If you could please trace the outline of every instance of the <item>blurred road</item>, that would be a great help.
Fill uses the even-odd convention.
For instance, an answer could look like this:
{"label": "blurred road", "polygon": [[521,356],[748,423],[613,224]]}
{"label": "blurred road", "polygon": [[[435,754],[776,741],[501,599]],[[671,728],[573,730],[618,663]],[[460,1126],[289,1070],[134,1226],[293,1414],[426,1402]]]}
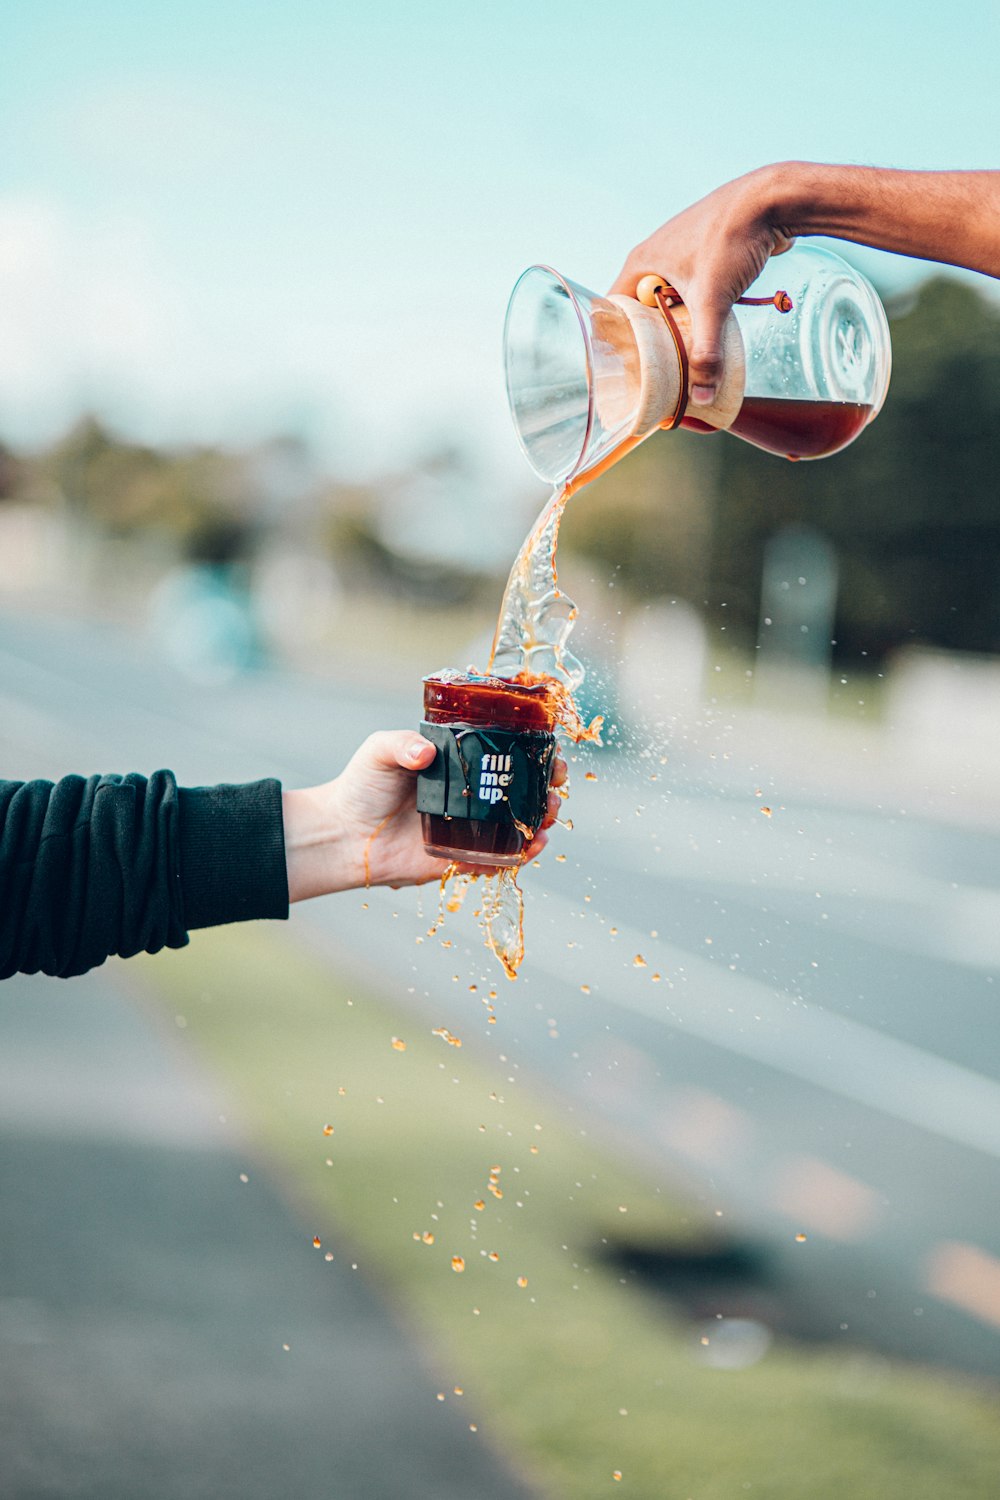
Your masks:
{"label": "blurred road", "polygon": [[44,977],[11,979],[0,989],[0,1494],[10,1500],[261,1500],[303,1492],[354,1500],[393,1495],[462,1500],[472,1492],[496,1500],[528,1500],[528,1495],[458,1417],[438,1404],[434,1376],[352,1262],[350,1246],[325,1234],[323,1255],[307,1247],[316,1226],[302,1223],[276,1194],[218,1090],[138,1005],[120,963],[66,984]]}
{"label": "blurred road", "polygon": [[[804,1337],[844,1341],[1000,1378],[1000,1019],[995,980],[1000,954],[1000,798],[981,759],[934,773],[886,734],[719,712],[633,734],[573,766],[572,832],[557,832],[541,867],[525,875],[528,959],[516,985],[500,978],[469,914],[453,917],[436,940],[424,937],[436,899],[409,892],[346,896],[296,910],[292,921],[305,938],[388,986],[401,1002],[496,1054],[505,1078],[530,1077],[564,1098],[579,1126],[643,1162],[656,1180],[684,1183],[736,1240],[759,1251],[759,1281],[712,1296],[714,1309],[758,1317]],[[109,628],[0,615],[0,764],[6,777],[171,767],[187,785],[276,774],[292,785],[328,778],[369,730],[417,722],[419,691],[264,674],[220,688],[197,688],[150,662],[147,646]],[[498,1025],[491,1027],[467,983],[497,982]]]}

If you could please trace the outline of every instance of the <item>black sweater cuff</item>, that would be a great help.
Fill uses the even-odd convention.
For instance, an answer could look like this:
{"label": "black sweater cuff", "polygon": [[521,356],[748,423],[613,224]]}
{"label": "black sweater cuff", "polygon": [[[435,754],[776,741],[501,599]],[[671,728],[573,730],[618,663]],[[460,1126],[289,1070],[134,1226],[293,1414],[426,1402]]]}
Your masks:
{"label": "black sweater cuff", "polygon": [[287,918],[289,908],[280,781],[269,779],[247,784],[178,789],[180,820],[180,873],[184,926],[189,930],[247,920]]}

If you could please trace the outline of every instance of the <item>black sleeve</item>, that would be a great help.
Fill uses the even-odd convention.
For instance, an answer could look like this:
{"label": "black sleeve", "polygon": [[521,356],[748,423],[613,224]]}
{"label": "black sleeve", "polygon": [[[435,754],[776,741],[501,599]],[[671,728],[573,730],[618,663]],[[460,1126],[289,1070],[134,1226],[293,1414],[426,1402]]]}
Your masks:
{"label": "black sleeve", "polygon": [[18,972],[74,976],[102,963],[111,953],[125,956],[185,945],[189,929],[237,921],[288,916],[288,904],[280,784],[272,779],[245,785],[182,789],[170,771],[156,771],[148,780],[140,775],[68,776],[56,783],[0,781],[0,980]]}

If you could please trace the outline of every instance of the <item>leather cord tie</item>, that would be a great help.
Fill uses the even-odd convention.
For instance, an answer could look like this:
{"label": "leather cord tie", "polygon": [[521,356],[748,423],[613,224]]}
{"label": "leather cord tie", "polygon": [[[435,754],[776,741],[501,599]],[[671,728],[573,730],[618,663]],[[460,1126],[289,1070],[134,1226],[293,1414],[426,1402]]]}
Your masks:
{"label": "leather cord tie", "polygon": [[793,310],[793,303],[786,291],[780,290],[771,297],[752,298],[744,296],[737,299],[737,305],[754,306],[773,306],[780,313],[786,314]]}
{"label": "leather cord tie", "polygon": [[680,330],[671,310],[673,306],[680,304],[682,300],[676,290],[667,283],[654,289],[656,300],[674,342],[680,369],[680,381],[678,398],[675,410],[670,419],[660,424],[662,429],[668,431],[674,430],[680,423],[686,410],[689,391],[689,362],[687,349]]}

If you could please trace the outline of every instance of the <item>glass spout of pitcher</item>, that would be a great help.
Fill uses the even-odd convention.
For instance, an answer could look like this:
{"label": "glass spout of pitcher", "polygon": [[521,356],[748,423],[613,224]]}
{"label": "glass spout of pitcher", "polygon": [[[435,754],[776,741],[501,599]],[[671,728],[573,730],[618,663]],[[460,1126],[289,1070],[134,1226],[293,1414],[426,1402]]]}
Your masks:
{"label": "glass spout of pitcher", "polygon": [[879,297],[867,279],[833,251],[811,244],[798,244],[768,264],[727,318],[723,333],[724,374],[711,405],[690,408],[687,377],[692,325],[686,308],[672,285],[654,275],[640,279],[636,298],[592,293],[545,266],[533,266],[518,279],[509,303],[504,332],[504,359],[509,406],[519,443],[536,475],[555,486],[587,481],[657,430],[726,431],[765,450],[794,460],[823,458],[848,446],[877,415],[885,399],[892,365],[888,322]]}

